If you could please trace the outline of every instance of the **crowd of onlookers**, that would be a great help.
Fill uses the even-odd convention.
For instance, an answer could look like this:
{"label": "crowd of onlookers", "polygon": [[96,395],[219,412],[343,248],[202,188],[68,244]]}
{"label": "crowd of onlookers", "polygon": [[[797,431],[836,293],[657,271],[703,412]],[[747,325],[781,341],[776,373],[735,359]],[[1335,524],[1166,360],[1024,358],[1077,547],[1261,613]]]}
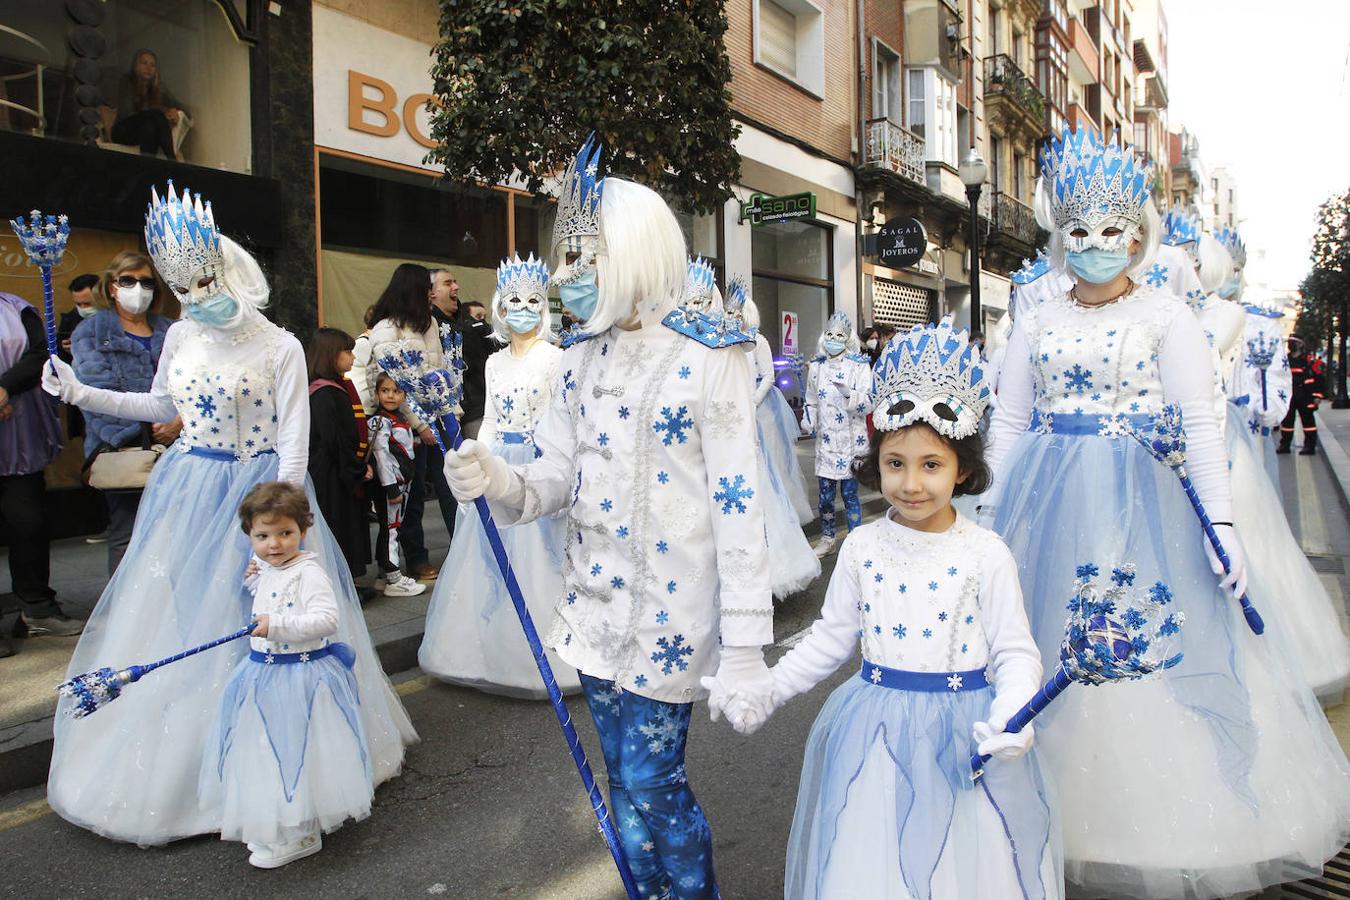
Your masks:
{"label": "crowd of onlookers", "polygon": [[[447,532],[453,534],[457,506],[444,479],[442,454],[433,432],[371,358],[373,345],[403,338],[423,347],[431,364],[439,364],[443,329],[460,334],[465,363],[461,426],[465,436],[475,436],[484,414],[486,358],[499,348],[481,301],[462,300],[452,271],[402,263],[366,316],[367,329],[356,337],[334,328],[319,328],[306,344],[310,411],[309,471],[321,511],[339,541],[354,578],[362,578],[373,561],[381,571],[375,589],[392,596],[420,595],[437,576],[422,524],[427,497],[434,498]],[[42,392],[39,382],[47,347],[41,313],[22,297],[0,293],[0,508],[8,544],[12,591],[0,596],[0,657],[15,652],[10,639],[35,634],[78,634],[84,623],[64,613],[51,586],[45,471],[67,441],[83,441],[85,483],[98,455],[128,448],[168,448],[177,440],[183,422],[140,423],[67,408],[63,430],[56,401]],[[80,274],[67,284],[74,307],[59,318],[58,351],[86,385],[125,392],[150,392],[171,320],[161,313],[170,296],[145,254],[127,250],[116,255],[101,274]],[[108,519],[106,533],[89,539],[107,542],[109,578],[128,547],[141,496],[141,487],[130,484],[101,492]]]}

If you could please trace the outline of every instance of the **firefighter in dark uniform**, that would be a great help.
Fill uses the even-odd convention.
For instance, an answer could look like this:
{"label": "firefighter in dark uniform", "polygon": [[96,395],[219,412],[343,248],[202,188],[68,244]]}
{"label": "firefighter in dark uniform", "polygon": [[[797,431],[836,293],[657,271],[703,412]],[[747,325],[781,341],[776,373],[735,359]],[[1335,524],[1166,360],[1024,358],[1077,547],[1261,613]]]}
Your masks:
{"label": "firefighter in dark uniform", "polygon": [[1291,336],[1288,340],[1288,363],[1292,378],[1292,397],[1289,409],[1280,427],[1280,441],[1276,453],[1289,454],[1294,435],[1296,414],[1302,423],[1304,440],[1300,455],[1315,455],[1317,446],[1317,428],[1314,414],[1320,400],[1324,399],[1324,363],[1306,350],[1304,343],[1299,337]]}

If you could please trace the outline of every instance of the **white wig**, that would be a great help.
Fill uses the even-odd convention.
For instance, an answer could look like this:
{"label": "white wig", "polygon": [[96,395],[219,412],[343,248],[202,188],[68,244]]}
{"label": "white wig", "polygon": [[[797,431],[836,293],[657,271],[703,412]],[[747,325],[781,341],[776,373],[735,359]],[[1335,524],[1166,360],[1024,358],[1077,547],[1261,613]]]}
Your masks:
{"label": "white wig", "polygon": [[747,298],[742,309],[742,319],[745,331],[749,331],[760,328],[760,315],[756,305],[752,299]]}
{"label": "white wig", "polygon": [[[1133,282],[1140,283],[1154,261],[1162,233],[1161,219],[1154,203],[1150,197],[1141,209],[1142,217],[1138,240],[1140,248],[1132,254],[1125,272]],[[1047,246],[1051,267],[1072,274],[1066,265],[1064,239],[1058,227],[1051,227]],[[1041,222],[1043,200],[1047,207],[1044,211],[1049,213],[1047,192],[1038,188],[1036,199],[1036,221]]]}
{"label": "white wig", "polygon": [[1235,269],[1233,261],[1226,247],[1209,233],[1204,233],[1200,238],[1198,247],[1199,267],[1198,275],[1202,287],[1207,294],[1214,294],[1231,277]]}
{"label": "white wig", "polygon": [[223,260],[223,286],[226,292],[243,306],[250,306],[256,309],[261,309],[267,306],[270,295],[270,289],[265,276],[259,264],[243,247],[223,234],[220,238]]}
{"label": "white wig", "polygon": [[636,315],[643,327],[657,324],[683,300],[687,265],[685,242],[678,222],[666,203],[657,193],[642,185],[608,176],[604,181],[603,193],[598,217],[603,248],[597,259],[597,279],[599,298],[594,313],[583,323],[586,333],[597,334]]}
{"label": "white wig", "polygon": [[[493,328],[492,335],[498,342],[509,345],[513,333],[505,320],[506,308],[506,301],[501,296],[499,291],[494,291],[490,306],[490,317]],[[546,296],[541,313],[541,318],[536,332],[540,338],[551,343],[556,343],[558,336],[552,329],[551,310]]]}

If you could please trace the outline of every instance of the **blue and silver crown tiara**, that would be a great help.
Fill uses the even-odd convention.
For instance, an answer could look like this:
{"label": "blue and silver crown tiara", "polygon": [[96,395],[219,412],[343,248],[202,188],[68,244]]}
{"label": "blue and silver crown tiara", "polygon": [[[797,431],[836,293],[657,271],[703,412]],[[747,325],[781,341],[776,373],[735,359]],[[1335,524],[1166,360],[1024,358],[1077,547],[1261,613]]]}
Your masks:
{"label": "blue and silver crown tiara", "polygon": [[1173,246],[1177,246],[1198,241],[1202,230],[1202,223],[1199,215],[1192,208],[1175,205],[1163,216],[1163,243]]}
{"label": "blue and silver crown tiara", "polygon": [[499,266],[497,273],[497,293],[500,299],[504,301],[512,297],[518,297],[523,300],[535,296],[546,300],[549,277],[549,270],[546,264],[531,253],[527,261],[522,261],[517,254],[505,260]]}
{"label": "blue and silver crown tiara", "polygon": [[165,197],[162,201],[154,188],[145,218],[144,235],[148,252],[161,276],[173,287],[187,289],[197,275],[206,274],[218,277],[223,275],[224,263],[219,231],[215,224],[210,202],[203,204],[200,195],[193,195],[185,187],[180,200],[170,179]]}
{"label": "blue and silver crown tiara", "polygon": [[1050,190],[1055,224],[1061,229],[1084,224],[1090,232],[1102,221],[1115,218],[1137,226],[1142,220],[1142,209],[1149,199],[1153,180],[1152,167],[1136,154],[1133,147],[1104,142],[1091,129],[1079,129],[1050,140],[1045,144],[1040,171]]}
{"label": "blue and silver crown tiara", "polygon": [[728,280],[727,289],[724,299],[723,308],[725,317],[739,320],[743,316],[745,306],[750,294],[748,286],[743,276],[735,275]]}
{"label": "blue and silver crown tiara", "polygon": [[31,264],[40,268],[53,268],[59,263],[65,251],[70,233],[68,218],[65,214],[57,215],[49,214],[45,216],[38,210],[32,210],[27,219],[22,215],[10,220],[10,224]]}
{"label": "blue and silver crown tiara", "polygon": [[824,330],[825,332],[836,331],[841,331],[846,334],[850,334],[853,328],[852,321],[848,314],[840,310],[836,310],[828,319]]}
{"label": "blue and silver crown tiara", "polygon": [[551,244],[552,251],[555,255],[560,245],[565,243],[568,251],[583,252],[583,238],[599,239],[598,215],[605,181],[598,177],[599,162],[603,148],[591,134],[567,168],[561,187]]}
{"label": "blue and silver crown tiara", "polygon": [[945,316],[938,325],[916,325],[909,332],[891,339],[874,367],[875,375],[873,425],[880,431],[890,431],[909,426],[921,420],[949,438],[962,439],[975,433],[987,406],[990,394],[977,349],[969,343],[967,332],[953,328],[951,316]]}
{"label": "blue and silver crown tiara", "polygon": [[1225,226],[1214,233],[1214,237],[1227,249],[1237,269],[1244,269],[1247,256],[1245,246],[1237,230]]}
{"label": "blue and silver crown tiara", "polygon": [[716,289],[715,271],[701,256],[689,261],[686,276],[683,303],[687,307],[706,312],[712,308]]}

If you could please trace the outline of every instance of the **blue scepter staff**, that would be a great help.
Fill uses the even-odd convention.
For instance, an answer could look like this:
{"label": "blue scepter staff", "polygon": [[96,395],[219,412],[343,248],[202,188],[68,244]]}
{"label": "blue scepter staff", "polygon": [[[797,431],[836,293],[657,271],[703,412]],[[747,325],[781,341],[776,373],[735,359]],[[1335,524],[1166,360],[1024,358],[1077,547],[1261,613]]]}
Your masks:
{"label": "blue scepter staff", "polygon": [[255,620],[244,628],[232,633],[149,664],[131,666],[118,670],[105,667],[75,676],[58,686],[58,694],[74,699],[74,704],[67,709],[67,715],[77,719],[91,715],[121,696],[123,689],[156,669],[251,634],[257,624]]}
{"label": "blue scepter staff", "polygon": [[69,235],[68,218],[64,215],[44,215],[33,209],[26,220],[22,215],[10,220],[10,225],[17,236],[30,262],[39,269],[43,289],[45,332],[49,356],[55,358],[57,354],[56,331],[52,270],[60,261],[65,251]]}
{"label": "blue scepter staff", "polygon": [[[1178,404],[1165,404],[1158,414],[1151,416],[1149,426],[1141,429],[1124,416],[1118,417],[1120,432],[1133,437],[1156,459],[1175,472],[1200,522],[1203,531],[1226,574],[1231,574],[1232,568],[1231,560],[1223,546],[1186,469],[1186,441],[1181,409]],[[1245,592],[1238,599],[1245,619],[1252,632],[1259,635],[1265,631],[1263,620]]]}
{"label": "blue scepter staff", "polygon": [[[1072,684],[1097,685],[1144,678],[1175,666],[1183,659],[1182,653],[1170,653],[1184,622],[1184,612],[1165,612],[1173,594],[1161,581],[1144,590],[1135,588],[1135,568],[1131,563],[1112,570],[1109,586],[1101,590],[1095,580],[1100,571],[1094,563],[1078,565],[1074,593],[1068,604],[1069,614],[1060,653],[1060,664],[1049,681],[1008,721],[1005,733],[1018,733]],[[979,780],[990,757],[976,753],[971,758],[972,780]]]}
{"label": "blue scepter staff", "polygon": [[[480,496],[474,501],[474,505],[568,747],[584,786],[601,832],[606,842],[630,900],[639,900],[641,894],[632,875],[615,828],[548,660],[486,500]],[[376,364],[400,386],[419,418],[436,423],[436,440],[443,452],[457,450],[463,441],[454,410],[462,397],[462,336],[457,332],[442,330],[442,342],[450,368],[426,370],[423,353],[402,340],[376,347]]]}
{"label": "blue scepter staff", "polygon": [[1273,338],[1267,340],[1264,334],[1259,334],[1247,342],[1249,355],[1254,365],[1259,369],[1262,397],[1262,414],[1268,410],[1268,390],[1267,371],[1273,360],[1277,346],[1277,341]]}

